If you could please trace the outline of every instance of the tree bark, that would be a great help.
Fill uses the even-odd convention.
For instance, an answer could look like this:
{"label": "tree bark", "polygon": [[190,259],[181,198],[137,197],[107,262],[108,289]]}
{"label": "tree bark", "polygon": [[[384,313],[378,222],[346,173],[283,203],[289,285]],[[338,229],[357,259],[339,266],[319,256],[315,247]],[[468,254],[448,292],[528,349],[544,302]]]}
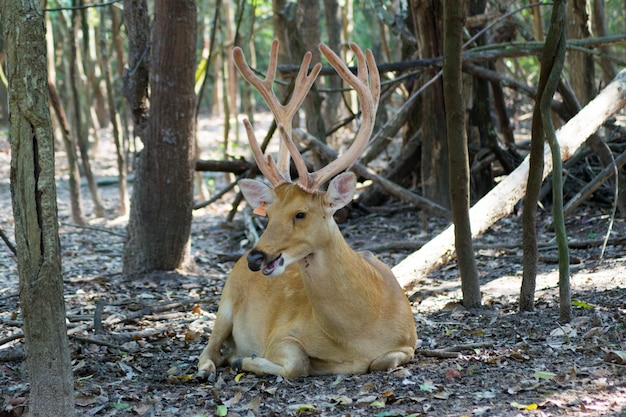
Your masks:
{"label": "tree bark", "polygon": [[[611,116],[626,106],[626,70],[623,70],[600,94],[556,132],[561,150],[561,159],[566,160],[573,156],[574,152]],[[498,220],[511,212],[515,204],[525,195],[529,165],[527,157],[516,169],[470,209],[472,237],[480,235]],[[420,279],[454,257],[454,240],[453,227],[450,226],[420,249],[409,256],[392,269],[402,287],[409,292],[417,284]],[[544,166],[543,177],[544,179],[552,169],[552,162],[548,156]],[[550,156],[549,148],[544,147],[544,155]]]}
{"label": "tree bark", "polygon": [[[83,173],[87,181],[92,199],[94,213],[96,217],[103,217],[105,211],[100,196],[96,181],[92,171],[89,153],[89,144],[87,122],[83,121],[84,113],[89,114],[89,110],[85,111],[84,103],[81,104],[80,95],[78,84],[80,77],[78,73],[77,43],[79,38],[76,34],[76,29],[79,24],[79,14],[77,10],[72,10],[72,18],[69,23],[70,45],[70,82],[72,91],[73,99],[76,139],[78,146],[83,169]],[[84,29],[82,34],[86,35]]]}
{"label": "tree bark", "polygon": [[193,196],[195,95],[194,90],[195,74],[196,9],[194,0],[181,0],[174,2],[167,0],[157,0],[155,6],[151,64],[152,68],[150,113],[143,141],[144,147],[138,158],[129,223],[129,238],[124,253],[124,272],[130,276],[161,270],[188,269],[194,267],[190,252],[190,232],[192,216]]}
{"label": "tree bark", "polygon": [[126,28],[128,40],[128,68],[123,75],[122,84],[123,95],[128,101],[134,125],[134,137],[143,137],[147,126],[149,110],[148,97],[148,92],[150,65],[150,19],[146,0],[124,0],[124,23]]}
{"label": "tree bark", "polygon": [[82,203],[80,185],[80,176],[76,151],[76,142],[72,135],[70,125],[67,119],[65,111],[61,103],[53,81],[50,79],[48,82],[48,87],[51,106],[55,113],[60,127],[68,165],[68,177],[70,200],[71,213],[73,222],[77,224],[83,225],[87,223],[84,217]]}
{"label": "tree bark", "polygon": [[564,322],[571,322],[571,288],[570,283],[569,252],[563,208],[562,162],[560,154],[560,149],[555,132],[550,104],[558,86],[565,60],[566,24],[566,0],[555,0],[553,4],[550,31],[546,40],[546,47],[542,60],[542,66],[548,64],[549,68],[539,76],[547,76],[545,86],[539,104],[542,121],[543,133],[550,147],[554,173],[552,177],[553,193],[553,219],[558,250],[559,268],[559,300],[560,320]]}
{"label": "tree bark", "polygon": [[[101,27],[97,30],[99,39],[97,51],[103,78],[105,83],[109,121],[112,127],[112,133],[116,151],[119,185],[119,215],[124,217],[127,213],[129,201],[127,186],[127,175],[126,148],[122,130],[121,119],[115,101],[115,93],[111,73],[107,46],[106,31]],[[101,22],[105,22],[106,16],[105,9],[101,9],[100,14]]]}
{"label": "tree bark", "polygon": [[[422,196],[445,207],[450,207],[448,160],[448,153],[447,144],[445,140],[446,132],[444,108],[443,89],[441,79],[438,79],[427,89],[422,94],[422,108],[417,114],[424,121],[421,125],[422,137],[420,173]],[[441,42],[442,38],[442,7],[440,1],[420,0],[411,0],[411,7],[418,40],[419,54],[421,59],[441,56],[442,48]],[[425,71],[423,76],[419,80],[420,86],[437,74],[438,69],[430,69]]]}
{"label": "tree bark", "polygon": [[[570,82],[575,93],[580,102],[584,105],[595,96],[595,76],[594,55],[590,54],[585,51],[568,50],[569,74]],[[591,37],[590,28],[590,17],[588,11],[588,0],[567,0],[567,35],[569,39],[583,39]]]}
{"label": "tree bark", "polygon": [[467,141],[464,98],[461,65],[461,54],[463,39],[465,1],[447,0],[444,3],[444,53],[443,82],[449,164],[450,190],[450,198],[454,228],[455,244],[460,274],[463,297],[463,305],[467,308],[475,308],[481,305],[480,286],[473,249],[469,214],[470,196],[469,184],[470,180],[469,171],[469,159]]}
{"label": "tree bark", "polygon": [[2,13],[6,32],[9,94],[11,157],[11,187],[20,280],[20,301],[23,317],[23,327],[27,350],[27,365],[30,382],[29,415],[33,417],[74,416],[74,389],[66,326],[56,198],[54,159],[54,142],[49,109],[47,80],[45,26],[40,4],[37,0],[5,2]]}

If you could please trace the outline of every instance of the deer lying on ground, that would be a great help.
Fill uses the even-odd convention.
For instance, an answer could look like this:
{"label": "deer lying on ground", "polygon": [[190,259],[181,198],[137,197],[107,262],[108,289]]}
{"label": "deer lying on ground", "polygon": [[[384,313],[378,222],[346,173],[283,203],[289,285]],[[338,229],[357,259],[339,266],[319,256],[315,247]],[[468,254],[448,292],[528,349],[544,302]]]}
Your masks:
{"label": "deer lying on ground", "polygon": [[[267,77],[263,81],[251,71],[240,48],[233,49],[233,59],[245,79],[258,90],[274,113],[282,139],[277,164],[270,155],[265,159],[249,122],[244,120],[249,142],[260,170],[272,186],[256,180],[240,180],[239,186],[250,206],[266,208],[268,225],[255,247],[237,262],[224,287],[213,330],[207,346],[199,357],[198,378],[214,378],[217,367],[228,365],[252,373],[280,375],[285,378],[326,374],[355,374],[394,368],[412,360],[417,337],[411,307],[389,267],[367,252],[357,253],[348,246],[333,218],[333,213],[350,202],[355,192],[356,178],[352,172],[339,173],[351,166],[363,151],[372,132],[380,93],[379,75],[371,50],[364,53],[355,45],[350,45],[358,60],[358,75],[352,74],[340,58],[324,45],[319,48],[342,78],[358,92],[362,109],[362,125],[352,145],[342,156],[313,174],[309,172],[291,137],[291,121],[322,68],[319,63],[307,75],[311,54],[306,54],[297,77],[293,97],[287,105],[281,105],[272,90],[276,66],[278,42],[274,40]],[[289,153],[293,159],[299,176],[297,184],[291,182],[289,174]],[[318,191],[319,187],[332,178],[326,192]]]}

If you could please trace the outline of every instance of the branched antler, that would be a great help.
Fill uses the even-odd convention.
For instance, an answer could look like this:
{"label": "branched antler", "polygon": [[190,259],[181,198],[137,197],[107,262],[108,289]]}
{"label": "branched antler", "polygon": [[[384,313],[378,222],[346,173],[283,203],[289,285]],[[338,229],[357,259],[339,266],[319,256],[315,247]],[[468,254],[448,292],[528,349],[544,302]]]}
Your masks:
{"label": "branched antler", "polygon": [[272,89],[277,64],[278,40],[273,40],[267,76],[263,80],[256,76],[247,64],[240,48],[233,48],[233,59],[245,79],[258,90],[272,111],[277,122],[282,140],[279,149],[278,166],[271,156],[264,157],[248,120],[244,121],[252,151],[261,171],[274,187],[290,180],[289,171],[289,153],[293,159],[299,176],[298,186],[309,192],[316,192],[321,185],[353,164],[363,152],[373,131],[380,95],[380,76],[372,53],[369,49],[365,53],[355,44],[351,42],[350,47],[356,56],[358,65],[357,75],[353,74],[346,65],[328,46],[321,44],[320,50],[342,79],[355,89],[360,99],[362,119],[360,128],[353,142],[346,152],[338,158],[319,170],[309,174],[303,158],[292,139],[291,128],[293,118],[313,84],[321,69],[321,64],[316,64],[308,75],[307,71],[311,60],[311,52],[306,52],[295,83],[296,87],[290,101],[285,105],[280,104]]}

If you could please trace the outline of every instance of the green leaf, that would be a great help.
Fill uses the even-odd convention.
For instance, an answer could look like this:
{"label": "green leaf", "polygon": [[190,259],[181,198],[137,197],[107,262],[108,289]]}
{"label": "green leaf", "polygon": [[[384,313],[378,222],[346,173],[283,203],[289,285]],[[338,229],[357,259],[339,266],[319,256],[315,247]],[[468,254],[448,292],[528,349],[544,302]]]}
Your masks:
{"label": "green leaf", "polygon": [[429,382],[426,382],[422,384],[419,387],[421,391],[432,392],[437,388]]}
{"label": "green leaf", "polygon": [[228,414],[228,410],[227,406],[223,405],[218,405],[216,409],[215,414],[216,416],[223,417],[227,415]]}
{"label": "green leaf", "polygon": [[555,373],[544,371],[535,371],[534,375],[533,376],[537,379],[542,379],[549,380],[553,379],[556,375]]}
{"label": "green leaf", "polygon": [[296,412],[314,411],[316,410],[315,406],[311,404],[297,404],[289,407],[296,410]]}
{"label": "green leaf", "polygon": [[379,401],[375,401],[369,404],[371,405],[369,406],[376,407],[382,408],[385,407],[385,402],[383,401],[377,400]]}
{"label": "green leaf", "polygon": [[581,308],[586,309],[593,309],[596,307],[583,301],[573,301],[571,302],[572,306]]}
{"label": "green leaf", "polygon": [[536,410],[538,407],[538,405],[534,403],[528,405],[515,402],[511,402],[510,405],[515,408],[522,410],[522,409],[529,410]]}
{"label": "green leaf", "polygon": [[116,409],[119,410],[127,409],[130,408],[130,404],[126,403],[111,403],[111,406]]}

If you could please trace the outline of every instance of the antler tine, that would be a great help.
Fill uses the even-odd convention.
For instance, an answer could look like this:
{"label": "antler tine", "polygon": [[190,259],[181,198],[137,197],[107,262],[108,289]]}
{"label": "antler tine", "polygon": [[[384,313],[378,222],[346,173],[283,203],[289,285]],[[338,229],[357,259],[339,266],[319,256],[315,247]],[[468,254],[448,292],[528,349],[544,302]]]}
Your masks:
{"label": "antler tine", "polygon": [[248,119],[244,119],[243,121],[251,148],[255,160],[260,171],[272,185],[275,188],[288,181],[279,171],[273,158],[271,155],[267,155],[267,160],[265,157],[256,139],[253,128]]}
{"label": "antler tine", "polygon": [[[314,192],[325,182],[350,166],[357,160],[364,150],[368,142],[374,127],[376,114],[381,90],[379,73],[372,53],[369,49],[365,53],[355,44],[351,42],[350,47],[357,57],[358,69],[356,77],[346,65],[328,46],[321,44],[320,49],[328,61],[335,69],[342,79],[355,89],[361,101],[362,122],[355,139],[347,151],[338,158],[319,170],[305,176],[301,174],[297,185],[308,191]],[[292,153],[295,162],[296,158],[303,158]]]}
{"label": "antler tine", "polygon": [[282,124],[278,126],[281,137],[282,140],[290,154],[293,156],[294,164],[296,168],[299,178],[300,178],[298,184],[300,184],[302,178],[308,178],[309,176],[308,170],[305,162],[293,140],[291,135],[286,131],[285,127]]}
{"label": "antler tine", "polygon": [[[269,65],[265,79],[257,77],[246,62],[242,49],[236,46],[233,50],[233,59],[245,80],[257,89],[266,102],[273,114],[278,124],[282,124],[290,137],[291,133],[291,126],[293,118],[316,79],[322,67],[320,63],[316,64],[308,75],[307,74],[312,55],[309,51],[304,57],[295,83],[295,88],[291,98],[287,104],[282,105],[274,93],[272,87],[276,72],[279,41],[275,39],[272,44]],[[278,165],[278,171],[285,181],[290,181],[289,168],[289,154],[281,142],[279,146]]]}

